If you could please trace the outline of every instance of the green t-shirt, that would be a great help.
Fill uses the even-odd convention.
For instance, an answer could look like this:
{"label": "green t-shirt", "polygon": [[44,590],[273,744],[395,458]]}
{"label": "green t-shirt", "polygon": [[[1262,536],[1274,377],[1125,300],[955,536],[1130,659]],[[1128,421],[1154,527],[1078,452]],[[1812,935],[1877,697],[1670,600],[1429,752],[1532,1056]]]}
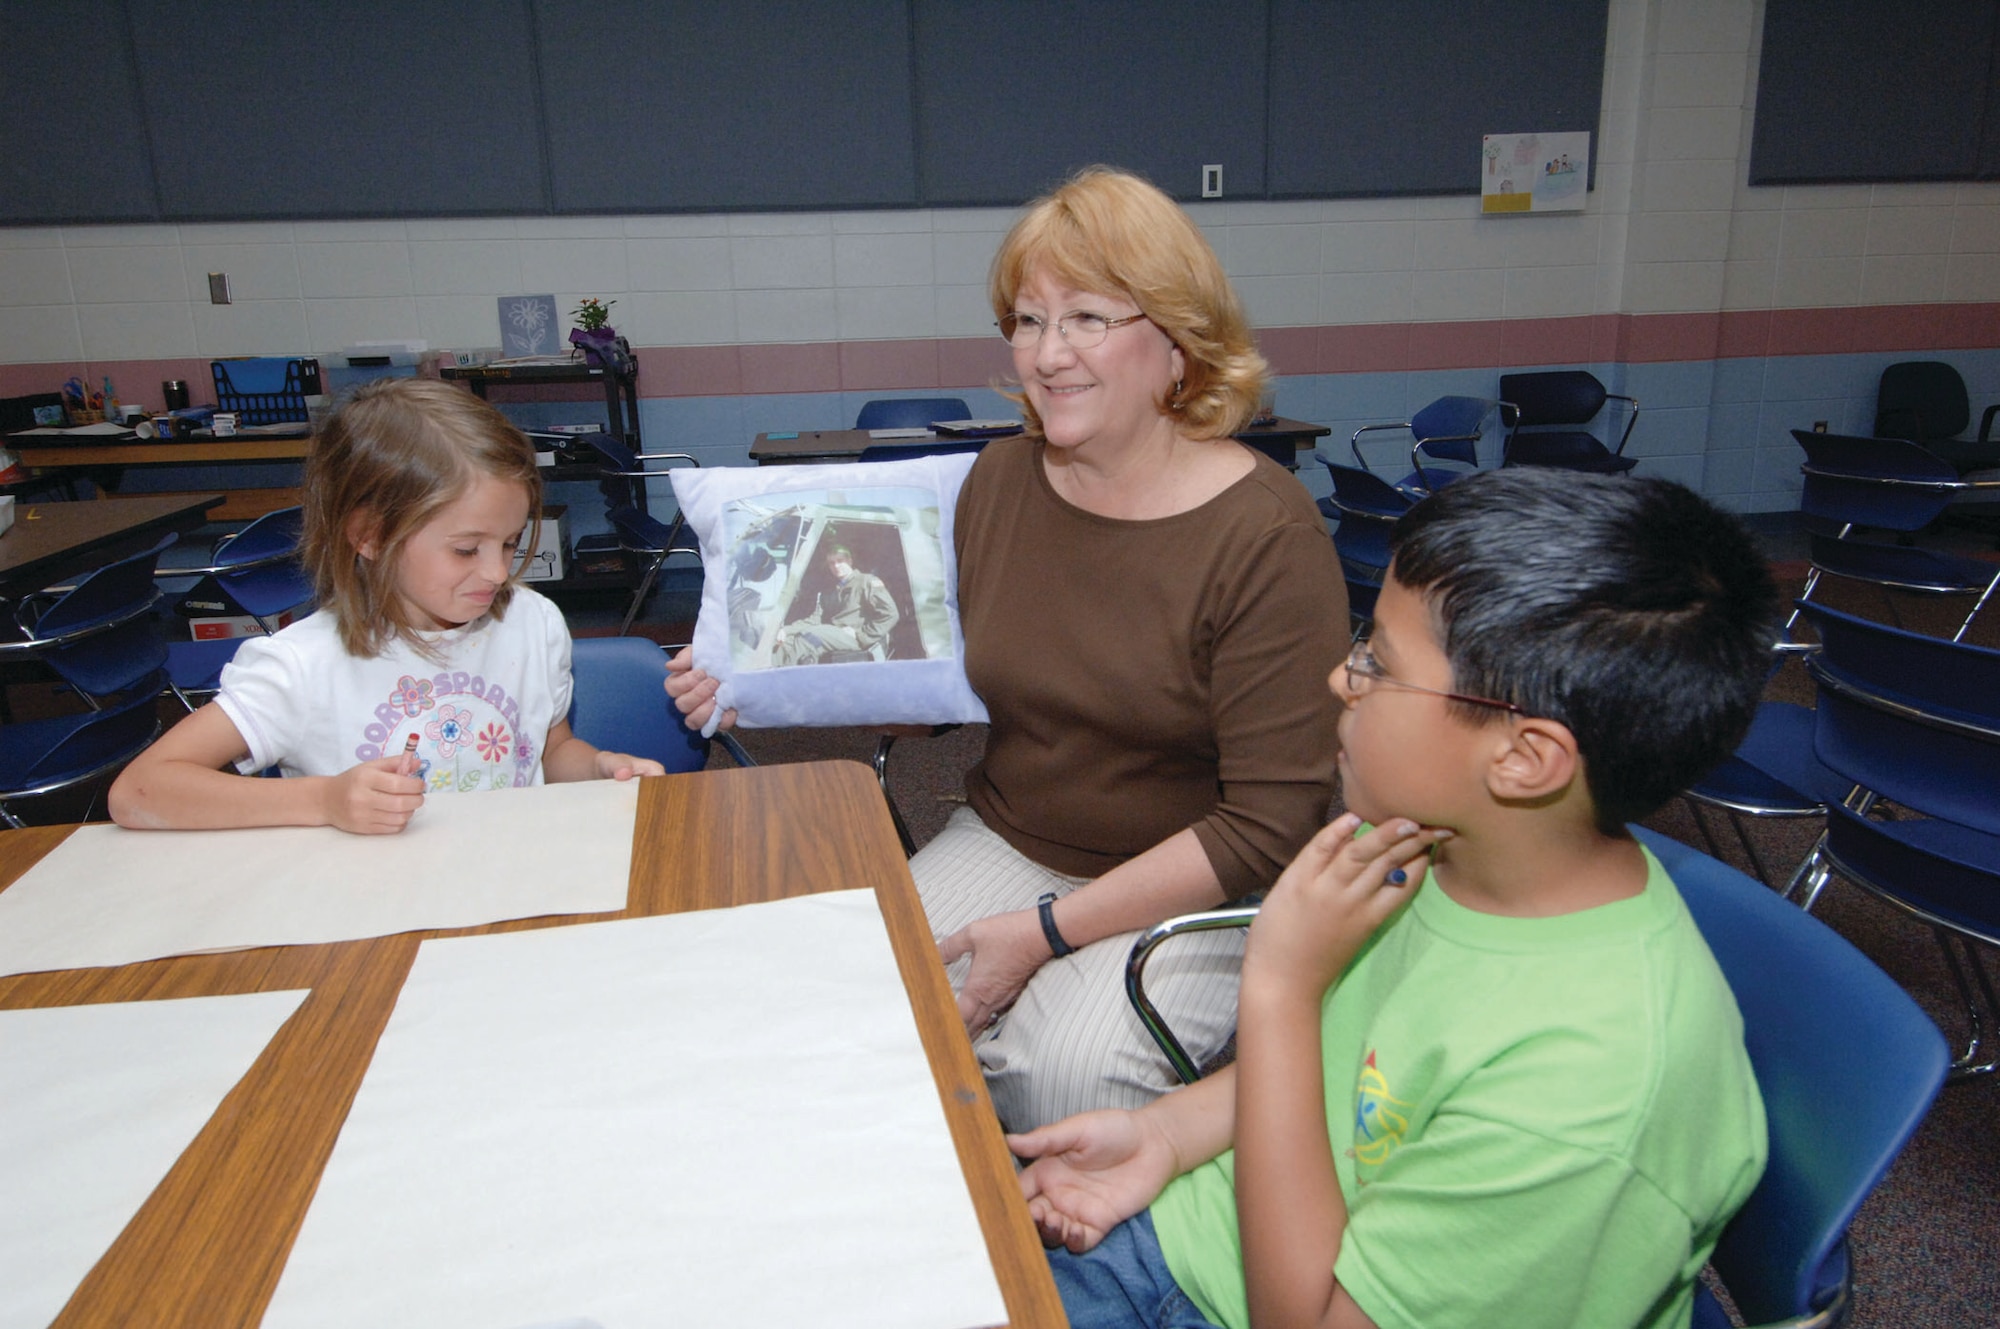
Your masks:
{"label": "green t-shirt", "polygon": [[[1382,1327],[1686,1326],[1694,1283],[1725,1222],[1751,1193],[1766,1160],[1765,1120],[1732,994],[1666,872],[1649,851],[1646,889],[1631,899],[1559,917],[1521,920],[1461,908],[1431,883],[1368,944],[1324,1000],[1322,1032],[1329,1128],[1349,1219],[1334,1273],[1362,1309]],[[1230,1152],[1172,1182],[1151,1208],[1162,1251],[1177,1282],[1207,1317],[1228,1329],[1248,1326]]]}

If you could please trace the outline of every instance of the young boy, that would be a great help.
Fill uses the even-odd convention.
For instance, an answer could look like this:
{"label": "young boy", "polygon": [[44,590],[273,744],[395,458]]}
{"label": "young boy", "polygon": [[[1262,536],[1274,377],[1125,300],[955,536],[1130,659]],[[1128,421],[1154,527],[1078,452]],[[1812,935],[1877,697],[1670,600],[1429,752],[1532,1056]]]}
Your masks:
{"label": "young boy", "polygon": [[1661,865],[1624,831],[1732,751],[1758,702],[1775,633],[1778,600],[1762,559],[1738,524],[1684,488],[1662,481],[1515,468],[1467,477],[1423,501],[1399,523],[1372,634],[1328,680],[1343,702],[1341,770],[1347,812],[1310,842],[1273,888],[1248,936],[1234,1066],[1136,1111],[1085,1113],[1009,1140],[1029,1165],[1020,1180],[1050,1254],[1072,1325],[1585,1326],[1686,1326],[1695,1280],[1723,1226],[1756,1184],[1765,1160],[1764,1118],[1731,992]]}

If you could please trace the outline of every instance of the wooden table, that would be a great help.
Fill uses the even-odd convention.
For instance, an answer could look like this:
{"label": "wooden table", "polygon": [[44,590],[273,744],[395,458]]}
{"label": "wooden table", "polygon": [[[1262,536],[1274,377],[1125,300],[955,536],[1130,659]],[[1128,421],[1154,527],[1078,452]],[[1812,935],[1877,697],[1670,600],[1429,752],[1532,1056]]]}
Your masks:
{"label": "wooden table", "polygon": [[[920,440],[873,439],[867,430],[852,429],[758,434],[748,453],[755,464],[792,464],[854,461],[871,443],[893,446],[899,442],[918,443],[962,436],[931,434]],[[1271,423],[1246,429],[1234,436],[1291,469],[1297,469],[1296,452],[1313,447],[1316,440],[1332,433],[1330,427],[1280,417]]]}
{"label": "wooden table", "polygon": [[164,532],[186,533],[210,520],[209,512],[225,501],[222,493],[135,496],[78,502],[17,502],[15,524],[0,537],[0,599],[14,599],[151,546]]}
{"label": "wooden table", "polygon": [[[269,437],[252,435],[226,439],[196,439],[181,441],[117,441],[98,444],[34,445],[19,438],[8,443],[25,467],[37,477],[88,478],[104,492],[115,491],[127,466],[155,468],[228,465],[276,466],[301,462],[311,447],[310,437]],[[300,490],[295,484],[230,489],[213,519],[221,521],[249,520],[276,509],[298,505]]]}
{"label": "wooden table", "polygon": [[[642,785],[635,834],[630,907],[621,914],[513,921],[476,928],[403,934],[370,940],[169,958],[120,967],[0,977],[0,1009],[310,988],[311,992],[84,1281],[54,1325],[255,1326],[266,1308],[370,1058],[422,939],[738,905],[821,891],[874,888],[1013,1326],[1059,1326],[1066,1323],[996,1120],[878,787],[867,767],[848,761],[711,771],[646,780]],[[1,890],[74,829],[63,827],[0,832]]]}

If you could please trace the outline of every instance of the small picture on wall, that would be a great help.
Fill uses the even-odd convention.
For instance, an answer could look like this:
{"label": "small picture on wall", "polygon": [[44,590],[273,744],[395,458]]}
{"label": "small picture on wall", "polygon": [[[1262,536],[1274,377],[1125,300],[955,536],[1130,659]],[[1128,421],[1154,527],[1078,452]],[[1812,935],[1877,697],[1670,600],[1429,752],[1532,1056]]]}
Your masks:
{"label": "small picture on wall", "polygon": [[551,294],[500,296],[498,303],[502,355],[507,358],[558,354],[566,349],[561,343],[555,297]]}

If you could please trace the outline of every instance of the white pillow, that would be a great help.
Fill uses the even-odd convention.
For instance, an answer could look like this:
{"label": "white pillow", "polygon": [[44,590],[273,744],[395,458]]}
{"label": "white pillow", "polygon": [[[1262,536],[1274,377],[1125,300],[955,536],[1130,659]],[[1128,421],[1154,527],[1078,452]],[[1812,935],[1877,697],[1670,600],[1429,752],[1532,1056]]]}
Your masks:
{"label": "white pillow", "polygon": [[[986,721],[986,710],[966,680],[952,527],[958,491],[977,456],[948,454],[864,464],[676,469],[670,476],[687,525],[699,538],[705,576],[693,645],[693,664],[719,680],[717,715],[733,707],[743,727],[819,726]],[[821,600],[837,590],[825,556],[837,544],[851,550],[857,595],[888,596],[897,605],[897,623],[869,659],[831,648],[845,659],[812,658],[842,632],[815,632],[821,643],[784,649],[797,663],[774,663],[782,630],[817,613],[828,626],[837,621]]]}

